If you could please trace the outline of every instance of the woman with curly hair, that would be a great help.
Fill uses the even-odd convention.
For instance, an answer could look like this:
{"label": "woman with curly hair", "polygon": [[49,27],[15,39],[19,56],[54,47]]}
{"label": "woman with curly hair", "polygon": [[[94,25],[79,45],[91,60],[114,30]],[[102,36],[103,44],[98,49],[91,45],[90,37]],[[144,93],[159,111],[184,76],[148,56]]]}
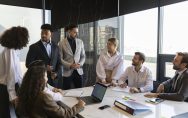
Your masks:
{"label": "woman with curly hair", "polygon": [[21,27],[19,26],[17,27],[13,27],[7,30],[1,35],[0,40],[0,67],[1,65],[0,70],[0,118],[10,118],[9,102],[10,100],[13,104],[17,96],[16,95],[15,86],[20,81],[22,77],[21,75],[21,71],[19,63],[20,62],[19,59],[17,52],[19,50],[23,48],[24,47],[26,47],[29,41],[29,36],[28,31],[25,27]]}
{"label": "woman with curly hair", "polygon": [[16,110],[18,114],[19,117],[39,118],[45,118],[49,117],[58,118],[71,118],[74,116],[83,109],[85,104],[83,101],[79,100],[79,101],[76,105],[71,108],[68,108],[66,109],[60,106],[53,100],[52,96],[43,91],[48,79],[47,76],[47,72],[44,66],[34,66],[29,68],[25,74],[20,88],[18,94],[18,101],[16,105]]}

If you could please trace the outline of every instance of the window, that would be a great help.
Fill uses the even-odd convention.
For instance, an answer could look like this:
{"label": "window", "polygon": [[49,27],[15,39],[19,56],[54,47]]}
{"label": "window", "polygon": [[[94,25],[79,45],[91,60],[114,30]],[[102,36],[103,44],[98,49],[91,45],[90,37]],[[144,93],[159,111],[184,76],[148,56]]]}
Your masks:
{"label": "window", "polygon": [[187,44],[188,34],[187,36],[188,26],[188,12],[187,14],[188,8],[188,1],[184,1],[186,2],[182,2],[170,5],[164,7],[164,13],[163,30],[163,40],[162,53],[165,54],[174,54],[177,52],[182,51],[187,52],[188,48]]}
{"label": "window", "polygon": [[126,62],[126,66],[130,66],[131,64],[132,56],[133,56],[135,52],[140,51],[138,52],[143,52],[146,56],[147,58],[145,63],[143,64],[145,65],[152,71],[153,79],[156,80],[156,65],[157,47],[157,15],[158,13],[157,8],[153,8],[155,9],[151,9],[134,13],[126,15],[124,15],[124,21],[123,19],[124,29],[124,41],[123,39],[124,45],[124,53]]}
{"label": "window", "polygon": [[97,34],[98,34],[97,36],[98,40],[97,47],[97,54],[100,54],[100,51],[105,48],[106,48],[106,44],[108,39],[113,37],[118,39],[118,17],[113,17],[115,18],[111,18],[98,21]]}
{"label": "window", "polygon": [[94,51],[94,47],[93,43],[94,39],[92,38],[94,38],[93,34],[94,36],[93,22],[89,23],[87,23],[78,25],[79,29],[78,37],[83,40],[84,45],[86,53],[87,52],[89,52]]}
{"label": "window", "polygon": [[[0,34],[6,29],[7,29],[13,26],[23,26],[27,28],[29,32],[30,39],[29,43],[27,47],[22,49],[20,52],[20,57],[22,68],[22,69],[23,74],[26,70],[25,63],[26,55],[28,51],[29,47],[29,45],[34,43],[38,41],[40,38],[40,27],[42,24],[42,11],[41,9],[37,9],[21,7],[12,6],[4,5],[0,5],[0,16],[1,20],[0,29]],[[50,15],[50,11],[46,10],[47,11],[46,15],[47,19],[47,23],[49,23],[52,21],[49,19]]]}

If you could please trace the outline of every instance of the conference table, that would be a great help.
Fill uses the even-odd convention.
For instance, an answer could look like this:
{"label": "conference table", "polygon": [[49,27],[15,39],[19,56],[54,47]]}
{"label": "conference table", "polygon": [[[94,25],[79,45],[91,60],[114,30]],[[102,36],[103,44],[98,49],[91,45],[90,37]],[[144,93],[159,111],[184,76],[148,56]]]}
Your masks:
{"label": "conference table", "polygon": [[[144,94],[146,93],[135,93],[135,94],[124,92],[115,91],[114,92],[113,87],[108,87],[102,102],[97,104],[87,105],[86,105],[84,110],[81,112],[80,112],[78,116],[80,117],[89,118],[171,118],[172,116],[187,112],[188,112],[188,103],[186,102],[178,102],[174,101],[166,100],[158,104],[152,104],[144,101],[148,99],[149,98],[144,97]],[[114,102],[116,99],[120,99],[126,97],[124,96],[128,96],[132,99],[139,103],[144,104],[150,107],[151,109],[150,111],[144,112],[137,115],[131,115],[128,113],[114,106]],[[68,106],[71,107],[77,103],[79,101],[74,97],[63,97],[62,101]],[[72,91],[76,90],[83,91],[82,97],[83,96],[90,96],[92,92],[93,88],[93,86],[89,87],[87,87],[76,89],[66,90],[68,91]],[[98,108],[104,105],[109,105],[112,107],[101,110]]]}

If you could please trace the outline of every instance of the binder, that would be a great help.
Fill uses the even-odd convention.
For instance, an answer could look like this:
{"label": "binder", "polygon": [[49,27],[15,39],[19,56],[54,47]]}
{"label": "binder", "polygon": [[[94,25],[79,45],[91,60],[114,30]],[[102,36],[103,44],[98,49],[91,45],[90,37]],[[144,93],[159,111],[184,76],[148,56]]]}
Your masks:
{"label": "binder", "polygon": [[119,108],[123,110],[132,115],[136,115],[143,112],[151,111],[149,106],[144,105],[134,101],[128,101],[121,99],[117,99],[119,100],[115,100],[114,105]]}

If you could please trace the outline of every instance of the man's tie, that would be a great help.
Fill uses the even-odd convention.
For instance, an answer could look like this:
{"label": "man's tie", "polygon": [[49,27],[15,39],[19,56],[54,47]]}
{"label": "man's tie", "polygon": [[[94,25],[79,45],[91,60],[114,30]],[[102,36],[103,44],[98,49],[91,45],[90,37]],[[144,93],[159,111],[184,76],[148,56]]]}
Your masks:
{"label": "man's tie", "polygon": [[175,77],[174,75],[174,81],[175,81],[173,89],[174,89],[175,92],[175,90],[177,85],[179,78],[178,80],[179,73],[176,73]]}

